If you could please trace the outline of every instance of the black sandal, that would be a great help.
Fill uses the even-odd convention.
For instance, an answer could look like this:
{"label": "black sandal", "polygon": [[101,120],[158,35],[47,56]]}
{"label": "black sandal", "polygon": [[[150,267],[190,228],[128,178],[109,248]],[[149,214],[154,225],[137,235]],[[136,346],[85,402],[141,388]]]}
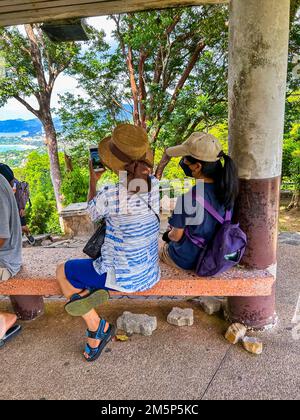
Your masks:
{"label": "black sandal", "polygon": [[5,336],[1,339],[0,340],[0,348],[4,347],[6,343],[14,338],[21,332],[22,328],[21,326],[17,325],[15,325],[6,332]]}
{"label": "black sandal", "polygon": [[92,332],[88,330],[87,331],[86,336],[89,338],[97,340],[101,340],[101,342],[97,348],[93,348],[88,344],[86,344],[85,353],[89,356],[88,358],[84,355],[86,361],[89,362],[93,362],[97,360],[100,356],[102,352],[107,345],[112,339],[115,335],[115,327],[109,323],[109,327],[107,331],[105,332],[106,321],[102,319],[100,322],[98,330],[96,332]]}
{"label": "black sandal", "polygon": [[74,294],[71,298],[69,302],[65,305],[65,309],[68,314],[74,317],[80,317],[85,315],[93,309],[96,308],[109,300],[109,293],[105,290],[92,290],[88,295],[82,296],[79,294]]}

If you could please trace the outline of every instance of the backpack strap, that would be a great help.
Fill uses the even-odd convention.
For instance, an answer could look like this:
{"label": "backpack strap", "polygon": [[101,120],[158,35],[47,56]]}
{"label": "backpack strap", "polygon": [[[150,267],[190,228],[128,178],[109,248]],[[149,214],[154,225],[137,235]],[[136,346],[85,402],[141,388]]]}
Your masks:
{"label": "backpack strap", "polygon": [[226,212],[225,218],[225,222],[231,222],[232,220],[232,211],[228,210]]}
{"label": "backpack strap", "polygon": [[220,215],[210,203],[201,196],[196,196],[196,194],[194,191],[194,197],[198,203],[214,217],[220,224],[224,224],[226,222],[231,222],[232,218],[232,211],[228,210],[227,210],[225,215],[225,219]]}
{"label": "backpack strap", "polygon": [[220,224],[224,224],[225,220],[224,218],[220,216],[220,215],[210,203],[201,196],[196,196],[196,193],[195,196],[194,196],[197,202],[215,218]]}
{"label": "backpack strap", "polygon": [[191,235],[188,227],[186,227],[185,230],[185,234],[187,237],[192,243],[200,248],[204,248],[206,244],[206,242],[204,238],[196,237],[194,237]]}
{"label": "backpack strap", "polygon": [[[230,222],[232,219],[232,212],[229,210],[226,211],[225,219],[222,217],[220,215],[210,203],[201,196],[196,196],[196,192],[193,192],[193,198],[195,198],[198,203],[216,219],[219,223],[223,225],[226,222]],[[186,227],[185,232],[186,235],[190,241],[200,248],[204,248],[206,244],[206,240],[204,238],[194,237],[191,234],[188,227]]]}

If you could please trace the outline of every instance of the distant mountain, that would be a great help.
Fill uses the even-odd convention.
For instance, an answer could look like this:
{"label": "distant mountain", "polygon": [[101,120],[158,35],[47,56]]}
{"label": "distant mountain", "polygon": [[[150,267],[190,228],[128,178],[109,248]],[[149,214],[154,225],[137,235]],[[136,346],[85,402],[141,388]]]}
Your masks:
{"label": "distant mountain", "polygon": [[[37,119],[28,120],[18,119],[8,120],[0,121],[0,134],[7,133],[21,133],[26,132],[23,137],[32,137],[40,135],[43,133],[42,126],[41,122]],[[55,118],[54,121],[57,128],[60,128],[60,122],[58,118]]]}

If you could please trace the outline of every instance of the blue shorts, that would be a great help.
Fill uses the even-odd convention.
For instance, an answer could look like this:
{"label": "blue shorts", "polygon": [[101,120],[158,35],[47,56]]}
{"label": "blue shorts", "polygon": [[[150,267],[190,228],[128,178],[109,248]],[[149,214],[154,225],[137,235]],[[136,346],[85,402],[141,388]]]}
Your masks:
{"label": "blue shorts", "polygon": [[106,273],[102,275],[98,274],[94,268],[92,259],[78,259],[76,260],[70,260],[65,263],[65,275],[67,279],[74,288],[82,290],[85,289],[93,289],[100,290],[98,289],[110,290],[105,285],[107,276]]}

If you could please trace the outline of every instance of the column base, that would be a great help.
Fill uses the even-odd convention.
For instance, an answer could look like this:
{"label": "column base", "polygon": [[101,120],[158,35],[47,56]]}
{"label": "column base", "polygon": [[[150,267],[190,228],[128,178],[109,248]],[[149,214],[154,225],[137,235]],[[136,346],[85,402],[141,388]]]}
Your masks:
{"label": "column base", "polygon": [[15,313],[20,320],[27,321],[31,321],[44,314],[44,302],[43,297],[39,296],[11,296],[10,299]]}
{"label": "column base", "polygon": [[250,329],[257,330],[266,330],[271,329],[276,326],[278,319],[275,309],[275,292],[273,295],[268,297],[232,297],[228,299],[228,311],[227,316],[229,321],[233,323],[242,323]]}

